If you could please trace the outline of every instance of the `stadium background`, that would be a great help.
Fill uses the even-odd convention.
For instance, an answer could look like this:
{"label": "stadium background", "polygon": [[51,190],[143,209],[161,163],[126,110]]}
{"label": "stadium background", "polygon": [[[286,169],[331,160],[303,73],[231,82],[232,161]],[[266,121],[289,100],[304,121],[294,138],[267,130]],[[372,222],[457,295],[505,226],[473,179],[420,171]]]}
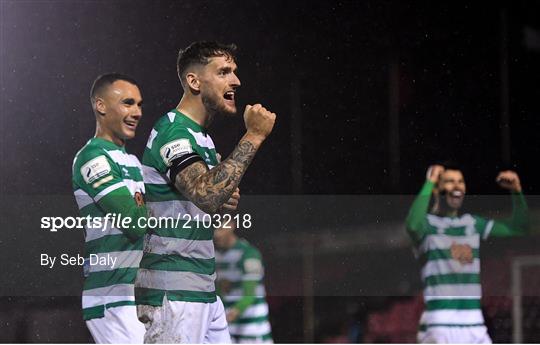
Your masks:
{"label": "stadium background", "polygon": [[[263,251],[274,337],[277,342],[413,341],[421,305],[419,271],[402,225],[409,204],[424,179],[426,166],[438,160],[455,158],[464,166],[468,192],[476,196],[468,206],[479,213],[500,216],[509,212],[508,199],[493,182],[497,172],[506,167],[519,171],[533,214],[533,231],[538,230],[540,177],[539,155],[540,71],[540,5],[532,1],[409,3],[394,1],[337,2],[296,1],[250,2],[170,1],[1,1],[1,76],[1,205],[0,342],[84,342],[90,339],[81,318],[79,296],[82,275],[78,268],[45,269],[39,266],[39,253],[79,253],[83,244],[80,232],[47,233],[38,227],[40,216],[76,215],[70,180],[72,159],[76,151],[93,135],[94,121],[87,98],[91,82],[100,73],[115,71],[132,75],[140,82],[145,101],[144,116],[136,137],[127,149],[140,155],[154,120],[176,105],[181,93],[175,70],[176,51],[195,40],[216,40],[238,44],[239,75],[243,85],[237,96],[240,110],[248,102],[262,102],[279,115],[277,125],[241,183],[244,211],[255,214],[255,228],[242,233]],[[484,311],[493,340],[506,343],[513,340],[511,262],[518,256],[539,254],[539,236],[489,241],[483,248]],[[540,269],[525,269],[523,341],[540,342]],[[244,131],[240,118],[218,120],[210,131],[220,152],[228,154]]]}

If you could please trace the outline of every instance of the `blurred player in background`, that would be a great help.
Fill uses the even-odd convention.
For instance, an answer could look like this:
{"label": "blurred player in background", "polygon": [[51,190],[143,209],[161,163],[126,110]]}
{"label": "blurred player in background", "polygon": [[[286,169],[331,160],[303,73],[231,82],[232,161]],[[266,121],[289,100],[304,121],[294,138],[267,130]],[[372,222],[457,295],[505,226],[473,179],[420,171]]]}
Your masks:
{"label": "blurred player in background", "polygon": [[[486,219],[478,216],[460,212],[466,191],[466,186],[462,173],[457,167],[434,165],[429,168],[426,181],[410,210],[406,222],[407,230],[420,254],[424,287],[425,310],[420,321],[418,340],[422,343],[491,343],[481,310],[480,256],[479,255],[480,241],[492,236],[505,237],[523,235],[527,232],[528,218],[528,211],[518,175],[512,171],[502,171],[496,178],[497,184],[511,192],[513,207],[511,218],[498,221]],[[433,195],[433,208],[429,210],[430,201]]]}
{"label": "blurred player in background", "polygon": [[[236,75],[235,46],[211,42],[196,42],[178,53],[177,70],[183,89],[183,96],[178,106],[159,119],[152,130],[143,157],[144,180],[147,190],[149,208],[155,217],[188,217],[203,219],[205,214],[215,214],[236,209],[239,197],[237,187],[259,148],[274,127],[275,115],[260,105],[246,106],[243,117],[247,131],[229,157],[218,163],[214,144],[206,130],[216,115],[236,115],[235,93],[241,82]],[[182,222],[176,226],[162,227],[153,230],[148,239],[137,282],[137,301],[140,320],[146,324],[145,342],[186,343],[228,343],[230,339],[223,305],[215,291],[215,262],[213,240],[214,227],[191,221],[187,226]]]}
{"label": "blurred player in background", "polygon": [[109,226],[94,228],[86,226],[85,243],[85,258],[89,258],[90,254],[97,254],[99,258],[115,258],[114,264],[90,264],[89,260],[84,265],[85,277],[82,301],[84,319],[96,343],[142,343],[145,331],[144,325],[138,321],[135,303],[134,284],[143,249],[143,239],[146,229],[140,227],[136,219],[148,216],[143,196],[145,192],[140,161],[133,155],[126,153],[125,141],[133,138],[139,121],[142,115],[142,98],[136,82],[130,77],[119,74],[104,74],[96,79],[91,90],[91,101],[96,120],[96,133],[76,155],[73,164],[73,187],[76,200],[82,216],[103,217],[108,213],[132,218],[131,224],[125,228],[120,229]]}
{"label": "blurred player in background", "polygon": [[234,343],[272,343],[271,328],[268,317],[268,307],[265,297],[265,290],[263,282],[264,274],[264,269],[260,252],[246,240],[238,237],[235,233],[236,225],[233,221],[225,226],[216,230],[214,234],[214,240],[216,247],[217,285],[218,292],[224,303],[231,336]]}

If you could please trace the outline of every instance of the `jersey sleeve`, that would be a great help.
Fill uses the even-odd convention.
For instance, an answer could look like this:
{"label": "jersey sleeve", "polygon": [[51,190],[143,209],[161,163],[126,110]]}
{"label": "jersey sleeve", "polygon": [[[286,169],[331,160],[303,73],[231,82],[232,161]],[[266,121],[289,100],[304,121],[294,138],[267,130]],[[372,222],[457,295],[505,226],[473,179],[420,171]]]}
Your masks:
{"label": "jersey sleeve", "polygon": [[138,218],[147,216],[147,209],[143,202],[137,201],[125,184],[120,170],[117,164],[102,150],[98,148],[94,148],[83,151],[79,154],[75,162],[73,169],[73,177],[75,185],[82,190],[81,194],[85,194],[95,202],[104,214],[116,214],[123,219],[128,217],[132,220],[126,228],[121,229],[130,239],[135,240],[145,234],[146,229],[139,226]]}
{"label": "jersey sleeve", "polygon": [[259,251],[254,248],[250,248],[245,251],[240,264],[242,273],[242,283],[243,297],[232,307],[238,309],[242,313],[252,304],[256,301],[256,289],[264,274],[264,269],[262,263],[262,259]]}
{"label": "jersey sleeve", "polygon": [[201,161],[204,162],[201,152],[198,151],[198,146],[194,137],[186,128],[173,123],[155,138],[152,144],[151,155],[156,163],[156,167],[160,173],[165,174],[171,181],[181,171],[193,163]]}
{"label": "jersey sleeve", "polygon": [[529,220],[528,207],[524,195],[521,193],[512,193],[512,202],[513,208],[511,217],[499,220],[493,221],[493,226],[490,232],[483,237],[486,238],[489,236],[500,237],[524,236],[528,231],[529,225]]}
{"label": "jersey sleeve", "polygon": [[432,192],[435,183],[427,180],[413,202],[406,219],[406,228],[409,235],[415,243],[417,243],[422,240],[428,229],[427,222],[427,215]]}
{"label": "jersey sleeve", "polygon": [[495,221],[491,219],[487,219],[482,217],[476,216],[471,216],[475,219],[474,225],[475,233],[479,234],[481,239],[487,239],[492,231],[493,227],[494,227]]}

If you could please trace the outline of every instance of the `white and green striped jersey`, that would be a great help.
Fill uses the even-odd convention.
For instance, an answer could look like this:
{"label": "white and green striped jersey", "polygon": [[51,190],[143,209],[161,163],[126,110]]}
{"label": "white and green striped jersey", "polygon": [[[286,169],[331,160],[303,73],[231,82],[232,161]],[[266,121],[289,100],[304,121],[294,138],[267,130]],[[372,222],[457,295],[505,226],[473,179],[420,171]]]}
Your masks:
{"label": "white and green striped jersey", "polygon": [[104,222],[106,214],[115,214],[121,217],[130,217],[132,221],[129,227],[122,229],[113,227],[110,221],[104,226],[85,226],[85,277],[82,301],[84,320],[103,317],[106,308],[128,305],[135,305],[134,285],[138,267],[142,256],[144,228],[140,228],[135,218],[146,217],[146,208],[143,197],[145,192],[140,163],[136,157],[126,153],[125,148],[100,138],[92,138],[76,155],[73,163],[72,182],[75,196],[81,215],[99,218]]}
{"label": "white and green striped jersey", "polygon": [[480,242],[488,237],[494,221],[467,214],[457,217],[444,217],[428,214],[423,237],[417,246],[423,267],[421,273],[424,286],[424,298],[426,307],[421,319],[420,325],[421,329],[436,326],[484,326],[484,321],[481,309],[480,251]]}
{"label": "white and green striped jersey", "polygon": [[512,192],[513,211],[511,217],[496,221],[468,214],[464,214],[458,217],[445,217],[429,214],[428,210],[434,183],[427,180],[413,203],[406,221],[407,230],[418,250],[422,264],[422,278],[424,285],[425,310],[420,321],[420,332],[430,327],[467,327],[471,330],[475,327],[483,329],[484,321],[481,309],[480,250],[481,241],[491,237],[521,236],[528,231],[528,208],[522,192]]}
{"label": "white and green striped jersey", "polygon": [[213,240],[213,228],[204,226],[201,222],[187,222],[188,219],[203,219],[205,213],[180,193],[169,179],[171,163],[195,158],[204,161],[211,170],[218,162],[213,141],[201,126],[174,108],[157,121],[151,132],[143,157],[143,170],[147,196],[147,204],[153,217],[168,217],[181,220],[176,224],[161,224],[161,227],[151,229],[145,244],[145,251],[141,264],[136,288],[137,304],[160,306],[165,296],[172,301],[184,301],[210,303],[216,301],[215,286],[215,262]]}
{"label": "white and green striped jersey", "polygon": [[260,252],[244,239],[238,239],[232,248],[224,251],[216,251],[216,256],[218,291],[224,303],[225,308],[237,308],[240,312],[240,316],[233,322],[229,323],[229,331],[234,340],[241,342],[272,342],[271,327],[268,316],[269,311],[265,296],[265,290],[263,282],[264,274],[264,269]]}

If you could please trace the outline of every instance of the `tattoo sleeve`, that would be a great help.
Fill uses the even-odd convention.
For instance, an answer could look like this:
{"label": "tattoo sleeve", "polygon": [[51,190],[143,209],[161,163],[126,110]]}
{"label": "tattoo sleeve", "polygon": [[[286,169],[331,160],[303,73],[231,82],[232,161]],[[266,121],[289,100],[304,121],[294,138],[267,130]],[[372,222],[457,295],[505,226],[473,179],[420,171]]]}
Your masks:
{"label": "tattoo sleeve", "polygon": [[240,183],[241,179],[255,155],[257,151],[257,147],[248,140],[242,139],[228,158],[223,161],[210,171],[203,162],[196,162],[190,165],[176,175],[175,186],[181,193],[206,213],[217,213],[222,205],[229,199]]}

